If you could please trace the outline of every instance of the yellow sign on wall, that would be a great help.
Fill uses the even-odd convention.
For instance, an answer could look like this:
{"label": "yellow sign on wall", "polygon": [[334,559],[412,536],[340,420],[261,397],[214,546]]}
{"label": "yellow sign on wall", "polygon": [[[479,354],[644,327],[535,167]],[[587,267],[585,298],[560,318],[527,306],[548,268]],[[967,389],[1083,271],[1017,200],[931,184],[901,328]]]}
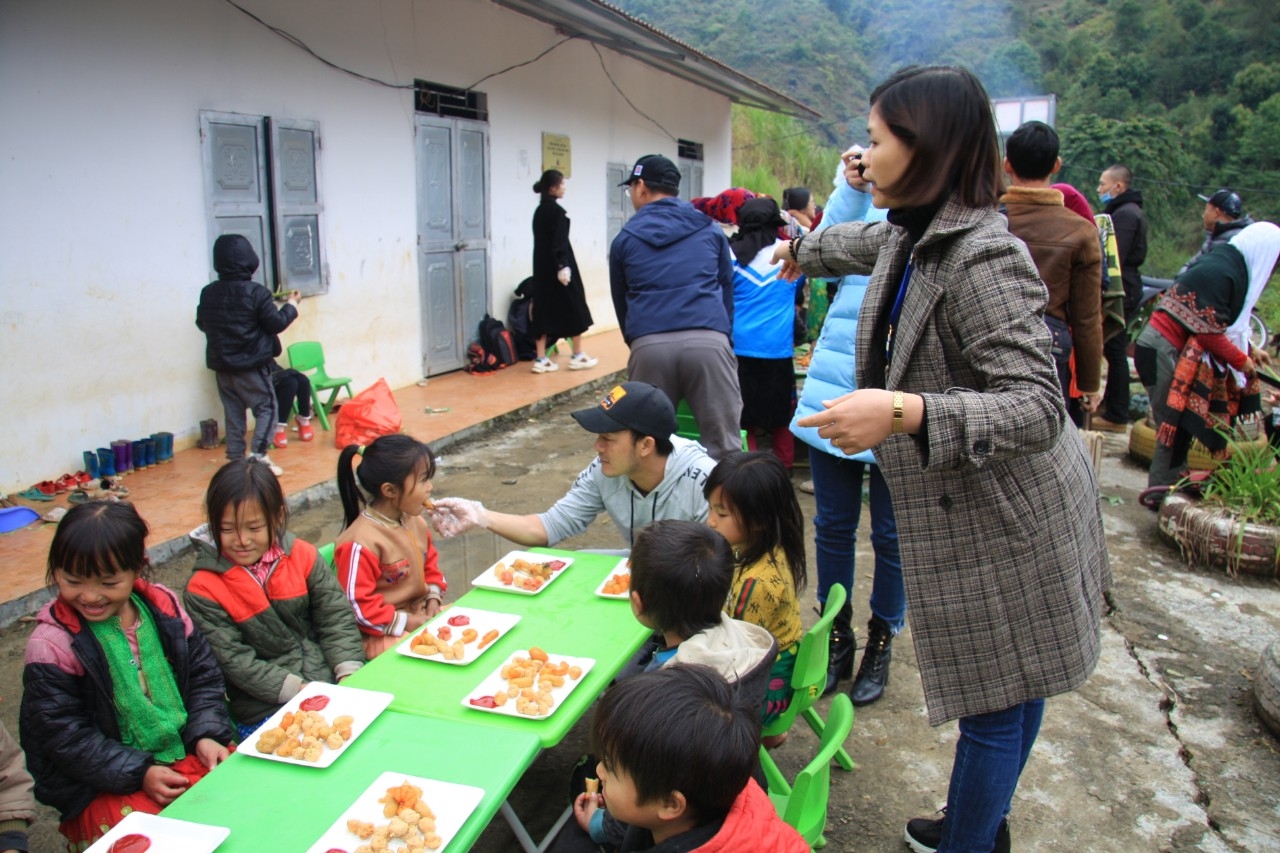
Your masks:
{"label": "yellow sign on wall", "polygon": [[568,135],[548,133],[544,132],[542,136],[542,167],[544,171],[551,169],[559,170],[566,178],[571,177],[571,141]]}

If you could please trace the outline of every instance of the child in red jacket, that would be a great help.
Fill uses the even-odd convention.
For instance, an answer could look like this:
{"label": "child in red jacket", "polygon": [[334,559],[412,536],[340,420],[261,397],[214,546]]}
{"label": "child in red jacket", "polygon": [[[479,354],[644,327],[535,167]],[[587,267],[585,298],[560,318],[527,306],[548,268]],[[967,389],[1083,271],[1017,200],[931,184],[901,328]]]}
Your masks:
{"label": "child in red jacket", "polygon": [[590,727],[593,750],[602,757],[597,767],[602,792],[580,794],[573,806],[579,826],[586,828],[595,810],[606,804],[611,815],[629,825],[619,853],[692,851],[719,853],[764,849],[773,853],[808,853],[810,848],[797,831],[782,821],[767,795],[751,777],[759,749],[760,717],[758,701],[744,699],[739,689],[709,667],[693,664],[676,664],[618,682],[601,698]]}
{"label": "child in red jacket", "polygon": [[363,635],[366,656],[370,660],[398,643],[405,633],[414,631],[439,611],[447,587],[423,512],[431,491],[436,459],[427,445],[405,434],[383,435],[366,446],[349,445],[342,451],[337,468],[337,485],[343,503],[345,528],[336,540],[335,563],[339,582],[354,610],[356,621]]}

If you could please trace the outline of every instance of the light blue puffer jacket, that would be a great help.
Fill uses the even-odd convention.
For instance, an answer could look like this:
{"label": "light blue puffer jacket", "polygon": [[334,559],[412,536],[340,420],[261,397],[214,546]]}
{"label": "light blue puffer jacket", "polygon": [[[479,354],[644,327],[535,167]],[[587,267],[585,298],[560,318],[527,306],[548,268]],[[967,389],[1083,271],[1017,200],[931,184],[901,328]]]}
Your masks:
{"label": "light blue puffer jacket", "polygon": [[[874,464],[875,460],[870,450],[848,457],[819,435],[816,428],[797,427],[797,420],[825,409],[821,401],[834,399],[857,388],[855,376],[855,341],[859,312],[869,280],[868,276],[850,275],[844,277],[831,304],[819,335],[790,429],[794,435],[815,449],[843,458],[850,458]],[[837,173],[833,184],[834,188],[817,231],[834,224],[853,221],[880,221],[886,219],[887,211],[872,207],[870,195],[853,189],[845,181],[842,166]],[[814,280],[810,286],[822,286],[821,280]]]}

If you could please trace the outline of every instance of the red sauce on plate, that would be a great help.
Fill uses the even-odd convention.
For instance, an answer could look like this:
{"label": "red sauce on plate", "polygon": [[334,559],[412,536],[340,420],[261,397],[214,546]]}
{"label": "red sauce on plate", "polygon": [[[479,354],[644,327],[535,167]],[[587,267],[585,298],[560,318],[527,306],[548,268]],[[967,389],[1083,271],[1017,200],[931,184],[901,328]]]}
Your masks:
{"label": "red sauce on plate", "polygon": [[547,563],[547,566],[553,571],[557,571],[563,568],[567,564],[561,560],[552,560]]}
{"label": "red sauce on plate", "polygon": [[348,851],[340,848],[331,848],[325,853],[348,853]]}
{"label": "red sauce on plate", "polygon": [[147,836],[139,834],[129,834],[114,841],[108,849],[108,853],[143,853],[151,848],[152,842]]}
{"label": "red sauce on plate", "polygon": [[459,614],[448,619],[448,624],[454,626],[465,626],[471,623],[469,617],[464,614]]}
{"label": "red sauce on plate", "polygon": [[474,706],[485,708],[497,708],[496,701],[493,696],[487,695],[469,699],[469,703]]}
{"label": "red sauce on plate", "polygon": [[322,695],[317,695],[308,698],[302,701],[299,706],[300,710],[316,712],[324,709],[328,705],[330,701],[329,697]]}

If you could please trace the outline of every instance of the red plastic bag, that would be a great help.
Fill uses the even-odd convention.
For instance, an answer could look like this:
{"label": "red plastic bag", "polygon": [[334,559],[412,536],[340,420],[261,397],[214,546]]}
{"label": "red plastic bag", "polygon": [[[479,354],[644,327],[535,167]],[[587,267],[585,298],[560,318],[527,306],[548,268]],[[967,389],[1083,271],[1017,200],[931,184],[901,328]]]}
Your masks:
{"label": "red plastic bag", "polygon": [[352,444],[367,445],[379,436],[400,433],[402,426],[402,417],[397,404],[385,379],[379,379],[376,383],[358,394],[340,407],[336,418],[335,435],[336,446],[340,449]]}

